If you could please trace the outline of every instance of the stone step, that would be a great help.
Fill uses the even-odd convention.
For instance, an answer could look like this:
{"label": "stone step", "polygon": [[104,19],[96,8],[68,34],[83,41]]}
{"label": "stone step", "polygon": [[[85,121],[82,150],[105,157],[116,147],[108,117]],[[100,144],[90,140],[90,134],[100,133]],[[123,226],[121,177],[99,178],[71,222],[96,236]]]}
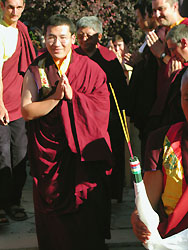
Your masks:
{"label": "stone step", "polygon": [[117,229],[115,230],[111,230],[111,238],[110,240],[106,240],[106,242],[109,246],[110,247],[114,248],[115,247],[127,247],[129,246],[142,247],[143,250],[144,248],[143,249],[142,245],[138,239],[137,239],[132,230],[133,229]]}

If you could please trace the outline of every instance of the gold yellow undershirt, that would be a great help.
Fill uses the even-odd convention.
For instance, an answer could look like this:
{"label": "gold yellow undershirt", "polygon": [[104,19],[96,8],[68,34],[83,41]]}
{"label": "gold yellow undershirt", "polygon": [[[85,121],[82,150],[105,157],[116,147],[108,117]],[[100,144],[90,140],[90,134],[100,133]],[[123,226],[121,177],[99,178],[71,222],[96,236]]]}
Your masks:
{"label": "gold yellow undershirt", "polygon": [[70,49],[70,50],[65,58],[64,58],[60,60],[58,59],[57,61],[54,57],[53,59],[58,69],[58,72],[60,76],[61,76],[67,72],[65,71],[67,71],[70,64],[71,59],[72,49]]}

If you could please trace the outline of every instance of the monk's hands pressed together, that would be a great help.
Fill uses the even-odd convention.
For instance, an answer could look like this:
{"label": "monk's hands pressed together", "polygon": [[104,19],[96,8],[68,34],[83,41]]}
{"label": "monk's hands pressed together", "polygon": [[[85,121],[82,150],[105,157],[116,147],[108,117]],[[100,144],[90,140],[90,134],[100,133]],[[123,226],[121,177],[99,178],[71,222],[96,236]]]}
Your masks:
{"label": "monk's hands pressed together", "polygon": [[61,78],[63,79],[64,83],[64,90],[65,98],[68,100],[72,100],[73,94],[72,88],[71,87],[69,83],[69,81],[66,75],[64,73]]}
{"label": "monk's hands pressed together", "polygon": [[146,226],[140,219],[138,215],[138,213],[136,209],[132,214],[131,217],[131,222],[133,229],[133,231],[136,236],[142,243],[146,243],[147,239],[148,241],[151,234],[147,227]]}
{"label": "monk's hands pressed together", "polygon": [[64,73],[60,78],[60,79],[57,85],[55,93],[55,99],[60,100],[64,98],[64,97],[68,100],[72,100],[73,93],[67,77]]}

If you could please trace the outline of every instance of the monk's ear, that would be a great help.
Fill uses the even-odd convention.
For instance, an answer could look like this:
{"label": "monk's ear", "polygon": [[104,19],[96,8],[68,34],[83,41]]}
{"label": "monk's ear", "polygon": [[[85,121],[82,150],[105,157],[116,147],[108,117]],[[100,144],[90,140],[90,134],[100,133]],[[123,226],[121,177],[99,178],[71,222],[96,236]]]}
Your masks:
{"label": "monk's ear", "polygon": [[184,48],[188,47],[188,40],[186,38],[182,38],[181,40],[181,44],[183,48]]}
{"label": "monk's ear", "polygon": [[72,44],[75,44],[76,37],[74,33],[72,36]]}
{"label": "monk's ear", "polygon": [[100,32],[98,35],[98,40],[100,41],[102,38],[102,34]]}
{"label": "monk's ear", "polygon": [[179,6],[178,1],[173,4],[174,10],[177,10],[179,13]]}

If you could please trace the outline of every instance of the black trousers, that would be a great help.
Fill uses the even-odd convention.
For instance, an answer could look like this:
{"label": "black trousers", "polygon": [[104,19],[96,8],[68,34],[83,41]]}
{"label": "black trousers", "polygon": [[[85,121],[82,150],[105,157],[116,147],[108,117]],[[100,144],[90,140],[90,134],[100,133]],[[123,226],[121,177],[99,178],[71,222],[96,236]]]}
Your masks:
{"label": "black trousers", "polygon": [[115,161],[115,165],[112,172],[111,179],[111,197],[112,199],[116,199],[120,202],[122,201],[123,195],[123,189],[125,182],[125,146],[124,148],[125,141],[123,132],[120,120],[118,118],[116,119],[112,119],[109,121],[109,125],[108,130],[110,137],[112,149],[112,151]]}
{"label": "black trousers", "polygon": [[0,125],[0,208],[5,208],[11,205],[16,204],[19,206],[22,194],[22,190],[26,180],[26,163],[27,143],[27,139],[25,125],[25,121],[21,118],[11,122],[6,126]]}

